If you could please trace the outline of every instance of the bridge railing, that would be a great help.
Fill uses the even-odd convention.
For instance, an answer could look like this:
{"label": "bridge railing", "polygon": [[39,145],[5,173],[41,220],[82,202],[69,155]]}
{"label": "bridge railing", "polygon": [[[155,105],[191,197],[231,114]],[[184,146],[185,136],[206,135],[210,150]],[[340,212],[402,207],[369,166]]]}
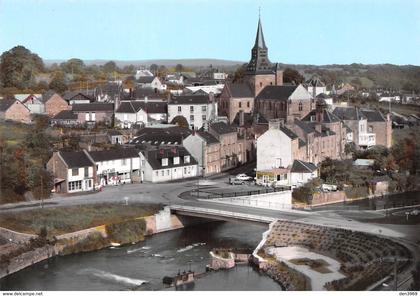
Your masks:
{"label": "bridge railing", "polygon": [[211,202],[216,202],[220,203],[233,204],[243,206],[262,208],[277,210],[288,210],[292,209],[292,204],[281,202],[270,201],[258,199],[254,199],[242,197],[239,197],[235,198],[222,198],[212,199]]}
{"label": "bridge railing", "polygon": [[194,213],[205,214],[219,216],[232,218],[244,220],[256,221],[261,222],[270,223],[276,220],[276,218],[265,216],[249,214],[222,210],[196,207],[176,205],[169,206],[171,210],[176,210]]}
{"label": "bridge railing", "polygon": [[221,192],[221,193],[209,191],[200,190],[200,193],[204,193],[208,195],[206,195],[200,196],[207,199],[222,198],[241,197],[248,196],[252,196],[270,193],[287,191],[291,190],[291,186],[281,186],[283,187],[271,188],[273,187],[254,190],[241,191],[227,192]]}

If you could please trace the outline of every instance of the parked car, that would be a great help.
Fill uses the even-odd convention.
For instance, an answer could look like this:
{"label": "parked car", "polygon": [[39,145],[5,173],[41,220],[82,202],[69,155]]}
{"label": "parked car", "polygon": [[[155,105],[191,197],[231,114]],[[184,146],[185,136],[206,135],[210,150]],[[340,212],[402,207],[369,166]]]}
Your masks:
{"label": "parked car", "polygon": [[246,183],[244,182],[246,181],[235,178],[231,178],[233,177],[229,178],[229,184],[234,185],[242,185]]}
{"label": "parked car", "polygon": [[249,181],[253,180],[253,178],[245,174],[238,174],[236,177],[236,179],[244,181]]}

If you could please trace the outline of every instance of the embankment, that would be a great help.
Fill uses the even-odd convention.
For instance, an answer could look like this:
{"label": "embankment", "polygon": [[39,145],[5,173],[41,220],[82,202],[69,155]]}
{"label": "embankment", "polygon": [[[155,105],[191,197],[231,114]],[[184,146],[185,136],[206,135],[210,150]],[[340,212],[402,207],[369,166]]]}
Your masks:
{"label": "embankment", "polygon": [[0,235],[7,243],[1,245],[0,260],[0,278],[23,269],[36,263],[57,255],[65,255],[98,250],[117,244],[125,244],[138,242],[144,240],[146,236],[166,231],[182,228],[183,224],[176,216],[171,214],[169,208],[165,208],[154,215],[106,225],[102,225],[74,232],[68,233],[51,238],[41,238],[35,235],[30,235],[0,228]]}

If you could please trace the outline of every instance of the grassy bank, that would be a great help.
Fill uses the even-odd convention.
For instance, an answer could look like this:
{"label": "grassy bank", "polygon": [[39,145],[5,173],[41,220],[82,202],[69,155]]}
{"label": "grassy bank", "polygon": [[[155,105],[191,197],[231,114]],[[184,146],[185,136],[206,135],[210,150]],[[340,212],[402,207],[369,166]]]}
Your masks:
{"label": "grassy bank", "polygon": [[44,226],[47,230],[48,236],[50,237],[81,230],[101,225],[107,225],[116,224],[137,218],[152,215],[161,209],[160,205],[142,204],[123,205],[117,204],[98,204],[94,205],[87,205],[67,207],[48,208],[40,209],[33,209],[19,212],[3,213],[0,216],[0,226],[19,232],[34,234],[38,234]]}

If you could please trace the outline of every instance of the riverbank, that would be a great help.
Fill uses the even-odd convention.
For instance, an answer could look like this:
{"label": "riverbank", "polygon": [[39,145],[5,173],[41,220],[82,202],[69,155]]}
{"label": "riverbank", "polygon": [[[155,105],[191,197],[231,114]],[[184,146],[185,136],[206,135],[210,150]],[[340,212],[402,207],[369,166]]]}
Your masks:
{"label": "riverbank", "polygon": [[[39,235],[33,234],[22,233],[5,228],[0,228],[0,237],[2,237],[0,244],[0,278],[21,270],[29,266],[55,256],[59,256],[94,251],[109,247],[135,243],[144,240],[146,236],[183,227],[183,223],[175,216],[170,214],[169,209],[165,208],[157,212],[159,208],[148,208],[143,205],[143,210],[136,212],[131,210],[129,215],[120,215],[118,220],[111,214],[112,222],[72,232],[55,235],[63,232],[62,227],[50,228],[44,228]],[[137,213],[149,214],[145,216],[134,216]],[[103,220],[98,220],[98,215],[93,215],[95,221],[105,221]],[[29,226],[23,223],[18,226],[22,228]],[[14,225],[15,221],[9,221],[9,225]],[[27,232],[35,232],[33,228]],[[156,212],[154,215],[148,215],[152,212]],[[49,236],[47,229],[51,230]],[[59,219],[53,223],[60,222]],[[80,225],[73,227],[80,228]]]}
{"label": "riverbank", "polygon": [[414,257],[406,247],[389,239],[365,233],[354,231],[286,221],[277,221],[270,224],[270,229],[263,235],[263,239],[253,254],[254,261],[261,270],[278,281],[289,290],[306,290],[310,289],[321,290],[363,290],[373,283],[378,281],[390,274],[394,267],[394,258],[399,258],[398,271],[404,270],[410,265],[409,261]]}

